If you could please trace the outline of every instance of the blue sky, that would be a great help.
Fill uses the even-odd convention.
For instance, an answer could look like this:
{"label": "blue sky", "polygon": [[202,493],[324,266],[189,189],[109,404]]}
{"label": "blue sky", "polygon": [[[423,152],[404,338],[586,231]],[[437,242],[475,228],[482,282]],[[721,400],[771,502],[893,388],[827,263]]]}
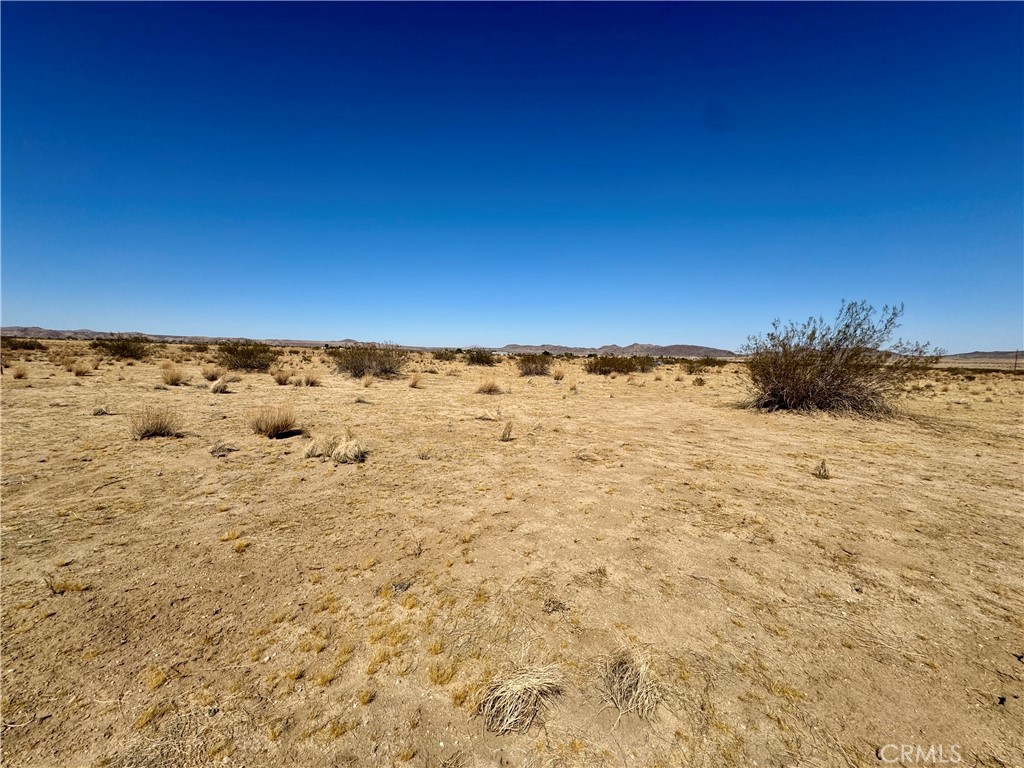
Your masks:
{"label": "blue sky", "polygon": [[388,340],[423,345],[697,343],[734,349],[776,318],[833,317],[842,298],[907,305],[901,334],[953,350],[1010,349],[1024,345],[1024,48],[1024,4],[667,4],[2,3],[2,323],[8,325],[279,338]]}

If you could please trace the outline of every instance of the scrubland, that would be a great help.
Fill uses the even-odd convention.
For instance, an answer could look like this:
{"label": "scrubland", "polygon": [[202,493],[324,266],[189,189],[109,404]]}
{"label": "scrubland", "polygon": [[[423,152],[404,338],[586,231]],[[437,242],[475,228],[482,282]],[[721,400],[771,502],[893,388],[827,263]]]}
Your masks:
{"label": "scrubland", "polygon": [[886,744],[956,745],[965,765],[1017,766],[1024,751],[1024,578],[1022,574],[1024,376],[935,370],[906,388],[894,419],[745,410],[749,380],[739,362],[705,369],[670,364],[631,374],[587,374],[584,360],[540,361],[496,358],[494,366],[414,354],[398,376],[342,375],[321,350],[282,350],[273,371],[228,373],[210,351],[158,346],[143,360],[118,360],[78,342],[48,342],[48,349],[5,352],[2,390],[3,762],[10,766],[391,765],[444,766],[876,766]]}

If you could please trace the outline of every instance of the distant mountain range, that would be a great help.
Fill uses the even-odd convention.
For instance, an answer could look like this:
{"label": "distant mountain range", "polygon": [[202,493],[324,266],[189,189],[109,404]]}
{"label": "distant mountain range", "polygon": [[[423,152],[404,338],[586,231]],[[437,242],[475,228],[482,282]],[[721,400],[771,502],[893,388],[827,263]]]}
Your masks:
{"label": "distant mountain range", "polygon": [[[568,353],[581,356],[591,354],[624,356],[639,355],[678,357],[698,357],[705,356],[726,357],[735,355],[732,351],[697,345],[670,345],[666,346],[636,343],[628,346],[609,345],[600,347],[572,347],[552,344],[538,345],[524,345],[510,344],[500,348],[490,348],[497,352],[509,354],[548,352],[553,355]],[[121,332],[97,331],[89,329],[55,330],[38,327],[10,326],[0,328],[0,335],[16,337],[59,340],[88,340],[111,337],[118,334],[143,336],[155,342],[176,343],[210,343],[239,340],[235,337],[191,336],[150,334],[129,331]],[[360,343],[352,339],[322,341],[283,339],[263,339],[259,340],[272,345],[299,347],[342,346]],[[419,349],[436,349],[436,347],[424,347]]]}
{"label": "distant mountain range", "polygon": [[[636,343],[627,346],[609,345],[598,347],[574,347],[551,344],[537,345],[510,344],[490,350],[507,354],[533,353],[570,354],[581,356],[592,354],[621,356],[640,355],[675,357],[734,357],[739,355],[732,351],[700,345],[659,345]],[[44,339],[90,340],[100,338],[107,338],[118,334],[143,336],[156,342],[175,343],[211,343],[241,340],[241,337],[192,336],[149,334],[128,331],[124,332],[95,331],[90,329],[54,330],[38,327],[11,326],[0,328],[0,335],[14,337]],[[343,346],[361,343],[352,339],[324,341],[281,339],[260,339],[266,343],[277,346],[304,347]],[[983,358],[990,359],[1013,359],[1015,351],[976,351],[964,353],[945,355],[944,358],[967,359]],[[412,349],[440,349],[437,347],[406,347]]]}

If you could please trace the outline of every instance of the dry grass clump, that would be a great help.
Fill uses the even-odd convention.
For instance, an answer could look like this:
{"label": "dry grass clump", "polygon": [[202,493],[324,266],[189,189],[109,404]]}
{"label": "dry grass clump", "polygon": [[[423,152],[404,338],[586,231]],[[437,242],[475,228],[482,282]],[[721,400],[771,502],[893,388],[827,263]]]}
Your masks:
{"label": "dry grass clump", "polygon": [[208,365],[202,367],[201,372],[204,379],[208,381],[213,382],[224,377],[228,370],[220,366]]}
{"label": "dry grass clump", "polygon": [[222,377],[213,382],[210,386],[211,393],[217,394],[226,393],[229,391],[226,379]]}
{"label": "dry grass clump", "polygon": [[523,733],[527,732],[540,712],[546,700],[561,693],[561,677],[556,666],[550,665],[521,668],[491,682],[484,689],[476,711],[482,717],[487,730],[501,735],[513,732]]}
{"label": "dry grass clump", "polygon": [[562,381],[565,376],[565,372],[563,368],[555,368],[551,373],[551,377],[556,381]]}
{"label": "dry grass clump", "polygon": [[270,438],[278,438],[291,432],[295,429],[296,419],[293,408],[289,405],[282,406],[265,406],[253,413],[249,420],[249,425],[253,433]]}
{"label": "dry grass clump", "polygon": [[274,380],[277,384],[283,386],[289,383],[291,376],[291,371],[279,368],[272,371],[271,373]]}
{"label": "dry grass clump", "polygon": [[128,416],[129,432],[133,440],[139,440],[156,437],[176,437],[180,435],[180,428],[177,415],[170,408],[151,408],[139,413]]}
{"label": "dry grass clump", "polygon": [[112,415],[112,411],[108,407],[104,405],[98,405],[92,409],[91,414],[94,416],[99,416]]}
{"label": "dry grass clump", "polygon": [[360,378],[361,385],[365,388],[370,388],[375,381],[373,374],[367,373]]}
{"label": "dry grass clump", "polygon": [[315,374],[307,373],[302,376],[302,384],[307,387],[317,387],[321,385],[320,379]]}
{"label": "dry grass clump", "polygon": [[350,439],[338,445],[331,454],[331,458],[335,463],[342,464],[352,463],[356,464],[364,462],[368,452],[362,444],[357,439]]}
{"label": "dry grass clump", "polygon": [[506,423],[499,439],[502,442],[508,442],[512,441],[513,422],[510,420],[506,422]]}
{"label": "dry grass clump", "polygon": [[694,386],[706,386],[706,380],[701,376],[696,376],[692,382]]}
{"label": "dry grass clump", "polygon": [[476,390],[476,393],[480,394],[495,395],[502,393],[502,389],[498,384],[496,378],[492,376],[482,380]]}
{"label": "dry grass clump", "polygon": [[11,374],[14,379],[23,379],[27,377],[28,373],[27,368],[22,365],[15,365],[11,370]]}
{"label": "dry grass clump", "polygon": [[323,459],[330,458],[335,450],[342,441],[339,436],[315,436],[307,446],[304,452],[304,458],[319,458]]}
{"label": "dry grass clump", "polygon": [[613,653],[606,663],[603,680],[606,692],[612,703],[619,711],[621,715],[634,713],[643,719],[651,719],[662,696],[662,691],[648,658],[636,648],[624,646]]}
{"label": "dry grass clump", "polygon": [[185,373],[183,369],[173,363],[169,363],[161,366],[161,378],[164,383],[171,386],[177,386],[181,384],[185,381]]}
{"label": "dry grass clump", "polygon": [[409,382],[409,387],[412,388],[417,389],[421,388],[421,374],[417,373],[413,373],[410,377]]}
{"label": "dry grass clump", "polygon": [[71,367],[71,372],[77,377],[85,376],[92,372],[94,369],[91,363],[87,360],[76,360]]}
{"label": "dry grass clump", "polygon": [[815,468],[812,473],[815,478],[827,480],[830,479],[830,473],[825,462],[824,458]]}

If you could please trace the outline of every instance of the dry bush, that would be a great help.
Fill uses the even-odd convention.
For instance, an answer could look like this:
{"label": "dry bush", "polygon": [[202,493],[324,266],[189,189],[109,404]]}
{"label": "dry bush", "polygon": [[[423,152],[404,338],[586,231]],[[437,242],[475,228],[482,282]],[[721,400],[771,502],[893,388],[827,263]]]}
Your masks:
{"label": "dry bush", "polygon": [[361,385],[365,388],[370,388],[375,381],[375,377],[369,373],[365,373],[360,380]]}
{"label": "dry bush", "polygon": [[128,416],[129,432],[133,440],[139,440],[156,437],[176,437],[180,435],[180,424],[177,416],[170,408],[150,408],[139,413]]}
{"label": "dry bush", "polygon": [[509,421],[507,421],[499,438],[501,442],[509,442],[513,439],[512,437],[513,423],[510,419]]}
{"label": "dry bush", "polygon": [[229,393],[228,386],[226,379],[222,377],[213,382],[210,386],[210,392],[216,394]]}
{"label": "dry bush", "polygon": [[486,366],[493,366],[497,363],[497,359],[493,353],[485,349],[470,349],[465,354],[465,360],[468,365]]}
{"label": "dry bush", "polygon": [[305,373],[302,379],[302,385],[309,387],[317,387],[321,385],[320,379],[315,374]]}
{"label": "dry bush", "polygon": [[149,354],[150,344],[144,337],[134,336],[127,336],[118,334],[108,338],[95,340],[90,345],[95,349],[99,349],[120,360],[141,360]]}
{"label": "dry bush", "polygon": [[603,680],[605,690],[612,703],[619,711],[620,715],[634,713],[643,719],[651,719],[663,694],[648,658],[636,648],[624,646],[610,656],[605,665]]}
{"label": "dry bush", "polygon": [[551,359],[550,355],[536,354],[523,354],[517,359],[517,363],[521,376],[543,376],[549,374]]}
{"label": "dry bush", "polygon": [[457,355],[456,350],[448,349],[434,351],[432,354],[434,360],[450,362],[457,360]]}
{"label": "dry bush", "polygon": [[27,377],[28,373],[27,368],[23,365],[15,365],[11,370],[11,374],[14,379],[23,379]]}
{"label": "dry bush", "polygon": [[704,378],[700,376],[696,376],[692,382],[694,386],[705,386],[706,382]]}
{"label": "dry bush", "polygon": [[312,439],[304,451],[304,458],[330,458],[335,450],[342,441],[338,436],[319,436]]}
{"label": "dry bush", "polygon": [[412,388],[417,389],[421,388],[421,376],[419,373],[415,373],[410,376],[409,383],[409,387]]}
{"label": "dry bush", "polygon": [[47,346],[37,339],[3,336],[0,340],[0,345],[4,350],[47,351]]}
{"label": "dry bush", "polygon": [[555,368],[551,373],[552,378],[556,381],[561,381],[565,378],[565,373],[564,369],[560,368]]}
{"label": "dry bush", "polygon": [[224,342],[217,346],[217,358],[220,364],[231,370],[242,370],[262,372],[268,371],[274,364],[278,357],[278,352],[269,345],[261,342],[246,340],[231,342]]}
{"label": "dry bush", "polygon": [[812,473],[815,478],[827,480],[831,477],[824,458],[815,468]]}
{"label": "dry bush", "polygon": [[350,438],[337,446],[331,454],[331,459],[336,463],[361,463],[365,461],[368,452],[358,440]]}
{"label": "dry bush", "polygon": [[498,384],[496,378],[492,376],[482,379],[475,392],[479,394],[496,395],[502,393],[502,389]]}
{"label": "dry bush", "polygon": [[77,377],[82,377],[88,375],[94,370],[91,364],[88,360],[76,360],[71,367],[71,372]]}
{"label": "dry bush", "polygon": [[282,406],[265,406],[259,409],[251,415],[248,423],[254,434],[260,435],[270,438],[276,438],[286,435],[295,429],[296,419],[293,408],[289,405]]}
{"label": "dry bush", "polygon": [[408,357],[408,352],[391,343],[382,344],[363,344],[329,350],[328,354],[334,359],[336,373],[347,373],[353,378],[359,378],[368,375],[384,378],[394,377],[401,373],[402,368]]}
{"label": "dry bush", "polygon": [[204,379],[208,381],[213,382],[223,377],[227,373],[226,369],[220,366],[207,365],[202,367],[201,372]]}
{"label": "dry bush", "polygon": [[584,364],[585,370],[589,373],[604,375],[619,374],[626,374],[636,372],[649,372],[655,365],[655,358],[648,356],[597,356],[592,358],[588,358]]}
{"label": "dry bush", "polygon": [[842,411],[873,415],[889,415],[895,412],[894,400],[909,380],[920,376],[938,360],[941,350],[931,350],[929,344],[911,343],[898,340],[886,349],[903,313],[903,306],[893,307],[885,306],[876,320],[876,310],[865,302],[856,303],[843,301],[833,324],[812,317],[800,326],[792,322],[783,327],[777,319],[766,336],[751,337],[744,349],[755,394],[750,405],[765,410]]}
{"label": "dry bush", "polygon": [[476,710],[483,719],[486,730],[502,735],[513,732],[526,733],[540,712],[546,700],[561,693],[561,676],[554,664],[518,669],[493,681],[485,687]]}
{"label": "dry bush", "polygon": [[161,378],[164,383],[171,386],[177,386],[185,381],[185,373],[183,369],[173,364],[168,364],[161,367]]}
{"label": "dry bush", "polygon": [[272,371],[272,376],[275,382],[279,385],[287,385],[291,377],[291,372],[284,369],[277,369]]}
{"label": "dry bush", "polygon": [[103,405],[98,405],[92,409],[91,414],[94,416],[99,416],[112,415],[113,412],[107,406]]}

